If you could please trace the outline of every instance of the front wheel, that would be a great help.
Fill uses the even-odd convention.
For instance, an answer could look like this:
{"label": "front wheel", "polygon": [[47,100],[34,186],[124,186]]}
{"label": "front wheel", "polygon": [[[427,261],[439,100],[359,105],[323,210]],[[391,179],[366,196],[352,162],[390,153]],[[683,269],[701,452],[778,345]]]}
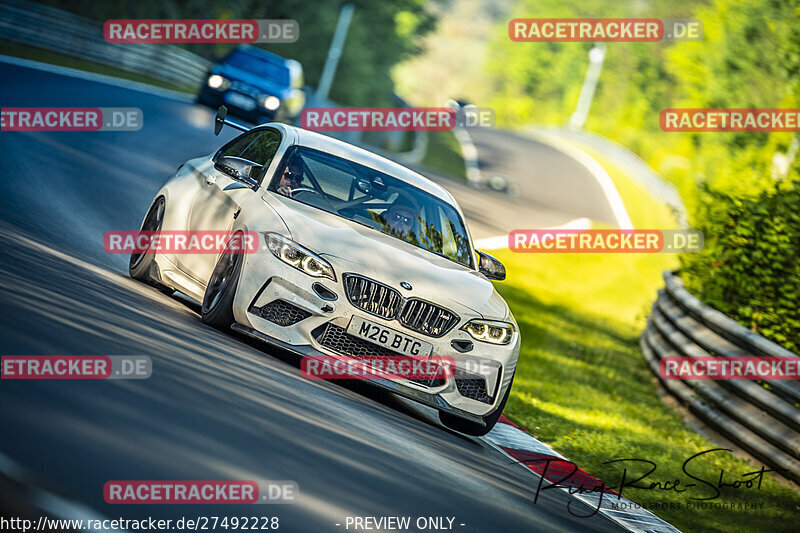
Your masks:
{"label": "front wheel", "polygon": [[442,411],[439,412],[439,418],[441,423],[448,428],[458,432],[473,436],[482,436],[487,434],[496,424],[502,413],[509,396],[514,377],[513,374],[511,380],[503,398],[495,411],[483,418],[485,425],[470,421],[464,419],[449,413]]}
{"label": "front wheel", "polygon": [[[201,316],[204,323],[221,330],[226,330],[234,323],[233,302],[240,274],[242,262],[242,254],[232,252],[229,247],[220,257],[209,280],[204,296],[201,309]],[[232,240],[236,239],[235,235]]]}
{"label": "front wheel", "polygon": [[[155,257],[153,253],[148,253],[148,250],[140,250],[131,254],[129,262],[129,274],[131,278],[153,286],[165,294],[170,295],[175,291],[173,289],[162,284],[153,277],[152,271],[155,266]],[[165,209],[165,201],[164,197],[159,197],[152,205],[146,216],[142,226],[141,231],[158,232],[162,227]]]}

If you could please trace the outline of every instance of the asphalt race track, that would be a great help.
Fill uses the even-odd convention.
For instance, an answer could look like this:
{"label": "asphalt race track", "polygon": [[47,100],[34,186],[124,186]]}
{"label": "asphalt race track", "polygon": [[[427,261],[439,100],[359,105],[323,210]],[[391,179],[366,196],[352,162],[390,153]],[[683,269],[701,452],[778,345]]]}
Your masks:
{"label": "asphalt race track", "polygon": [[[102,235],[110,229],[137,229],[154,192],[181,162],[191,157],[211,152],[236,133],[230,130],[214,138],[211,110],[157,95],[2,63],[0,67],[0,106],[139,107],[144,113],[144,128],[137,132],[0,133],[3,186],[0,198],[0,286],[2,306],[2,355],[149,355],[153,361],[153,376],[148,380],[0,381],[0,468],[5,486],[24,474],[27,484],[72,501],[76,506],[61,510],[64,518],[85,508],[106,518],[229,516],[278,516],[282,531],[343,531],[346,516],[455,516],[454,530],[467,532],[584,531],[620,530],[603,515],[577,519],[566,511],[570,496],[562,491],[544,491],[534,504],[537,477],[507,458],[485,441],[453,433],[440,426],[434,412],[363,385],[302,379],[296,359],[267,346],[218,332],[201,323],[196,305],[181,296],[169,297],[127,278],[127,256],[106,254]],[[300,496],[294,504],[256,506],[107,505],[103,499],[103,483],[112,480],[189,480],[193,479],[294,480],[299,486]],[[504,147],[518,169],[531,168],[542,146],[518,140]]]}

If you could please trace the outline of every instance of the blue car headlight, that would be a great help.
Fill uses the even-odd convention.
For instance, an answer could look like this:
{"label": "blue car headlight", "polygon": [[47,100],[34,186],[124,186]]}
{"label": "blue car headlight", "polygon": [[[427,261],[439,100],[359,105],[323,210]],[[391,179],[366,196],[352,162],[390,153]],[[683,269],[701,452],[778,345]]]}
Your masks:
{"label": "blue car headlight", "polygon": [[230,85],[230,81],[222,76],[217,74],[213,74],[208,77],[207,83],[210,88],[217,90],[225,90]]}
{"label": "blue car headlight", "polygon": [[266,109],[270,111],[276,111],[280,106],[281,102],[279,98],[275,96],[261,96],[259,99],[259,104]]}
{"label": "blue car headlight", "polygon": [[267,246],[272,253],[279,259],[285,263],[313,277],[328,278],[336,282],[335,273],[330,263],[313,252],[302,246],[294,241],[276,233],[265,233],[265,238]]}

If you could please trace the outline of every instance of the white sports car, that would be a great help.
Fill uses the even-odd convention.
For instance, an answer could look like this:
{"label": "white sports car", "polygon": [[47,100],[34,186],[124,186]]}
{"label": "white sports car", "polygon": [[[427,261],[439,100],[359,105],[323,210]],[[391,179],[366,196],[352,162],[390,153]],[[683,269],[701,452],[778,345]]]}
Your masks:
{"label": "white sports car", "polygon": [[484,435],[496,424],[508,397],[520,349],[520,332],[507,305],[489,281],[505,279],[505,268],[493,257],[474,249],[463,215],[453,197],[443,188],[411,170],[372,153],[332,138],[280,123],[269,123],[249,129],[226,119],[223,107],[217,115],[216,134],[225,123],[245,132],[211,155],[186,161],[158,192],[141,225],[146,231],[256,231],[262,241],[257,253],[188,254],[132,253],[129,268],[132,277],[170,292],[175,289],[202,302],[202,321],[222,330],[232,329],[303,356],[339,358],[362,355],[452,356],[456,364],[456,374],[429,379],[375,379],[374,384],[437,409],[444,426],[471,435]]}

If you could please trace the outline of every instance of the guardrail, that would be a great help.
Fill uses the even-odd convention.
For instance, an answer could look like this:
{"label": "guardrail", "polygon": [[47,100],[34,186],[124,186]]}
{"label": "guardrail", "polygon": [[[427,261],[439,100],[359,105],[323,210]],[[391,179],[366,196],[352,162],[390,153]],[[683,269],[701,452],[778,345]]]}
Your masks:
{"label": "guardrail", "polygon": [[187,87],[198,86],[202,83],[211,64],[208,60],[176,46],[136,43],[109,43],[103,37],[103,25],[99,22],[58,9],[25,0],[1,0],[0,5],[0,36],[5,39],[118,68]]}
{"label": "guardrail", "polygon": [[[666,390],[708,426],[771,468],[781,470],[781,475],[800,485],[800,381],[696,380],[692,381],[660,380]],[[665,288],[660,290],[640,343],[647,363],[659,379],[659,360],[668,356],[718,357],[747,356],[800,357],[746,328],[723,314],[704,305],[685,289],[681,280],[670,272],[664,272]]]}

